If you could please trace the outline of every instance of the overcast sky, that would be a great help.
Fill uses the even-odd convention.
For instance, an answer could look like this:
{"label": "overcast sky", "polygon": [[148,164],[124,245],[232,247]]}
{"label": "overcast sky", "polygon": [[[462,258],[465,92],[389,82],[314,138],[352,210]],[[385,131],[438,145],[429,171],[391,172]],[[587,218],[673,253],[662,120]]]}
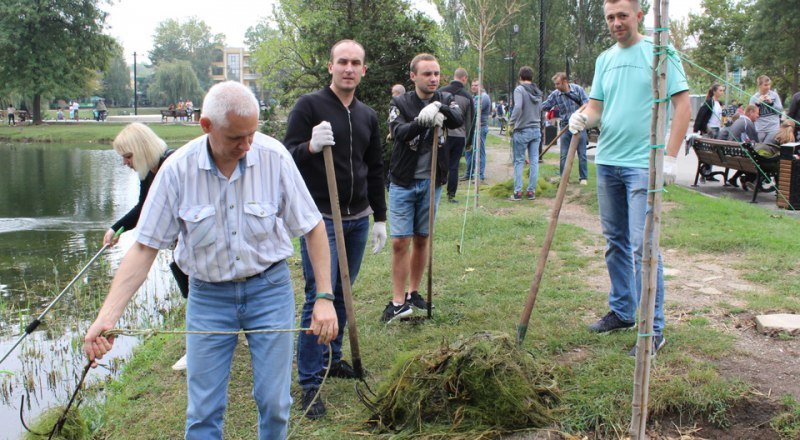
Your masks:
{"label": "overcast sky", "polygon": [[[125,58],[131,64],[133,60],[133,53],[137,52],[137,60],[149,62],[147,54],[152,48],[152,37],[158,23],[170,18],[183,22],[191,16],[196,16],[211,27],[212,32],[225,34],[227,46],[241,47],[244,43],[244,34],[248,27],[255,25],[263,17],[270,17],[272,10],[273,0],[224,0],[220,1],[202,0],[187,0],[183,1],[165,0],[115,0],[114,4],[104,6],[109,13],[107,21],[107,33],[117,39],[125,49]],[[698,1],[691,0],[674,0],[669,3],[672,18],[685,17],[690,11],[695,12],[699,11]],[[424,12],[438,16],[433,6],[426,0],[414,0],[415,7]],[[645,19],[647,25],[651,26],[653,19],[651,15]]]}

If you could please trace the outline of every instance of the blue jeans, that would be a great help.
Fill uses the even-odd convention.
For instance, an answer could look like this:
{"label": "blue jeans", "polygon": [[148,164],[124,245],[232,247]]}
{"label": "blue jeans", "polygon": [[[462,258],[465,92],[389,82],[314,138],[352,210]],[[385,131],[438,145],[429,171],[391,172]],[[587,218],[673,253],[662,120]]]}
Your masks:
{"label": "blue jeans", "polygon": [[[486,150],[486,138],[489,131],[488,125],[481,126],[480,137],[480,179],[485,180]],[[472,150],[468,150],[465,154],[467,165],[465,176],[471,179],[474,175],[475,164],[473,163],[474,147]]]}
{"label": "blue jeans", "polygon": [[[318,344],[316,335],[308,335],[303,332],[299,334],[297,352],[298,382],[303,390],[318,388],[322,381],[323,369],[328,363],[327,346]],[[333,220],[329,218],[324,218],[331,256],[331,277],[333,281],[335,299],[334,304],[340,332],[331,343],[333,364],[340,361],[342,356],[341,350],[344,331],[347,323],[341,276],[339,272],[339,265]],[[342,225],[351,285],[355,283],[363,257],[369,233],[369,216],[358,219],[342,221]],[[305,239],[301,237],[300,248],[305,286],[305,300],[302,311],[301,326],[305,328],[310,326],[316,294],[316,283]]]}
{"label": "blue jeans", "polygon": [[[391,183],[389,190],[389,215],[390,237],[395,238],[418,236],[429,236],[430,179],[414,179],[412,185],[405,187]],[[437,209],[441,195],[442,187],[438,185],[435,189],[434,211]]]}
{"label": "blue jeans", "polygon": [[[580,132],[581,139],[579,143],[576,151],[579,161],[579,179],[586,180],[588,175],[587,156],[587,135],[585,130]],[[569,147],[573,134],[567,129],[560,139],[560,166],[559,173],[562,174],[564,169],[569,149]]]}
{"label": "blue jeans", "polygon": [[538,178],[538,166],[539,148],[541,137],[541,132],[539,127],[532,127],[514,131],[512,136],[513,142],[514,182],[514,193],[522,192],[522,175],[525,164],[526,153],[530,164],[527,188],[527,191],[535,192]]}
{"label": "blue jeans", "polygon": [[[294,296],[287,262],[280,262],[266,271],[243,282],[210,283],[191,278],[186,317],[187,331],[229,331],[265,329],[294,329]],[[231,364],[238,335],[206,334],[191,334],[186,336],[188,401],[185,439],[222,439],[223,417],[226,408]],[[247,334],[254,378],[253,395],[259,411],[258,423],[259,439],[283,439],[287,434],[289,414],[292,400],[290,393],[292,361],[293,334],[287,332]]]}
{"label": "blue jeans", "polygon": [[[648,210],[647,197],[649,169],[597,165],[597,191],[602,231],[606,239],[605,258],[611,282],[611,290],[609,294],[609,307],[622,321],[635,322],[641,291],[642,259],[645,221]],[[664,286],[662,256],[658,254],[656,299],[654,321],[654,334],[658,335],[662,334],[664,325]]]}

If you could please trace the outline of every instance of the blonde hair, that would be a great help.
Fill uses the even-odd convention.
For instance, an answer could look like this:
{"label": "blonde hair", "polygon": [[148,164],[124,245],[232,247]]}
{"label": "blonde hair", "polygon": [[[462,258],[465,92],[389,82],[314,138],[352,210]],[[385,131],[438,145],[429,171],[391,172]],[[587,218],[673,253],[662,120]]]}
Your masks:
{"label": "blonde hair", "polygon": [[778,144],[782,145],[791,142],[795,142],[795,125],[794,121],[786,119],[782,122],[778,133],[775,138]]}
{"label": "blonde hair", "polygon": [[128,154],[132,155],[132,162],[134,170],[139,174],[140,180],[144,180],[151,169],[157,167],[160,160],[167,148],[165,142],[154,133],[150,128],[143,124],[136,122],[125,127],[116,137],[112,143],[114,150],[121,156]]}

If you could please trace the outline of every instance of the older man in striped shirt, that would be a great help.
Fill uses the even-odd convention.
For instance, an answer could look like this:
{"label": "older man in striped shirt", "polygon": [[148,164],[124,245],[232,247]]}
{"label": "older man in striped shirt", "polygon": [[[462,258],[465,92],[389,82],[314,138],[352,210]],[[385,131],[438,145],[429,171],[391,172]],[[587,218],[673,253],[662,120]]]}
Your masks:
{"label": "older man in striped shirt", "polygon": [[[86,334],[84,350],[93,362],[110,350],[114,339],[101,334],[115,326],[130,299],[144,281],[159,249],[168,248],[177,238],[176,261],[190,276],[190,291],[186,314],[186,329],[202,333],[187,335],[187,367],[188,403],[185,435],[186,439],[221,439],[231,362],[237,338],[236,334],[213,334],[241,330],[273,330],[294,328],[295,317],[294,296],[286,258],[294,253],[290,237],[304,235],[317,281],[318,293],[310,327],[321,343],[327,343],[338,334],[338,325],[330,291],[330,257],[325,225],[288,151],[276,140],[257,132],[259,104],[249,89],[236,82],[226,82],[213,86],[204,100],[201,126],[205,134],[183,146],[164,163],[151,188],[138,223],[136,241],[122,261],[99,315]],[[259,411],[259,439],[278,439],[286,437],[291,399],[292,334],[284,332],[247,333],[254,374],[253,392]]]}

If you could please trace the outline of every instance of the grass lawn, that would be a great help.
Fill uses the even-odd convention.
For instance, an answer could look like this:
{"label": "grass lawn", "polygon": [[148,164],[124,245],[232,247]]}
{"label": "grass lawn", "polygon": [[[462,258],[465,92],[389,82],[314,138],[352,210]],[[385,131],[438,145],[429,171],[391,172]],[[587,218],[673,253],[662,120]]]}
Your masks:
{"label": "grass lawn", "polygon": [[[497,191],[502,197],[482,192],[479,209],[464,213],[464,204],[440,203],[435,232],[433,286],[435,308],[432,321],[380,324],[379,317],[390,296],[391,244],[377,255],[366,254],[353,291],[362,357],[370,385],[374,390],[401,354],[419,350],[430,351],[460,336],[493,329],[515,335],[549,219],[548,199],[554,198],[554,186],[537,193],[537,201],[507,202],[508,191]],[[607,293],[595,287],[605,276],[602,236],[585,228],[563,221],[558,227],[524,345],[559,384],[562,400],[556,412],[557,422],[547,428],[583,438],[616,438],[625,435],[630,418],[634,362],[627,352],[635,344],[635,332],[600,335],[587,333],[585,326],[607,312]],[[734,264],[747,280],[760,287],[760,291],[738,294],[749,312],[772,310],[800,313],[800,246],[798,221],[735,200],[711,199],[675,186],[665,196],[662,248],[690,254],[703,252],[723,258],[734,251],[739,258]],[[716,362],[734,351],[734,336],[714,325],[706,310],[696,310],[681,321],[668,319],[665,334],[669,342],[653,363],[650,387],[650,412],[654,420],[678,413],[685,427],[700,419],[723,429],[735,423],[730,408],[750,397],[750,384],[722,376]],[[168,367],[184,353],[183,337],[158,337],[146,341],[127,365],[121,380],[108,384],[108,402],[92,419],[101,439],[181,438],[185,419],[185,373],[172,371]],[[297,429],[294,438],[351,439],[370,433],[364,423],[370,415],[355,395],[352,381],[329,379],[321,392],[329,413],[320,421],[300,420],[297,405],[293,408],[290,430]],[[235,357],[226,422],[226,439],[254,439],[257,413],[251,395],[251,369],[246,348],[240,343]],[[586,216],[597,218],[592,165],[589,186],[570,186],[566,203],[581,206]],[[385,433],[379,438],[477,438],[480,432],[454,435],[451,426],[423,425],[423,433]],[[290,261],[299,310],[303,285],[298,252]],[[781,426],[785,432],[798,433],[798,408],[790,403],[789,423]],[[489,148],[506,158],[507,143],[492,134]],[[555,176],[557,164],[541,167],[542,176]],[[670,261],[667,253],[666,267],[679,267],[686,262]],[[457,198],[465,200],[463,184]],[[300,391],[293,385],[296,402]],[[760,234],[768,224],[770,234]]]}
{"label": "grass lawn", "polygon": [[[109,123],[88,123],[54,123],[37,126],[31,125],[10,127],[6,125],[0,125],[0,142],[41,142],[71,144],[92,144],[109,145],[119,132],[124,128],[125,124]],[[168,124],[149,124],[148,126],[171,146],[178,146],[202,134],[202,130],[199,125]]]}

